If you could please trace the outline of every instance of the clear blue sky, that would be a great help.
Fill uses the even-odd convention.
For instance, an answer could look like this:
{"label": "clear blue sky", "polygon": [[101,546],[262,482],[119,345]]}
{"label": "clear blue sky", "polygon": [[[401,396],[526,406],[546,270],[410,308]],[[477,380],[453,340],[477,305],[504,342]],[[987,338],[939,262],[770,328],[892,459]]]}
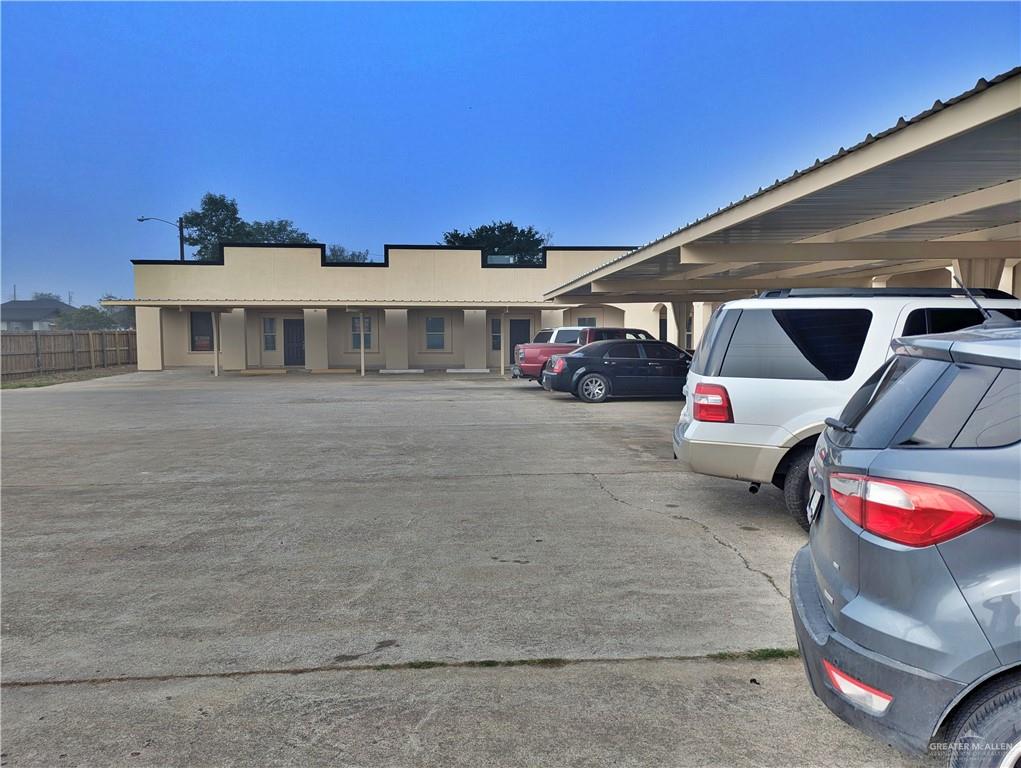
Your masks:
{"label": "clear blue sky", "polygon": [[76,304],[94,301],[105,292],[132,295],[130,258],[176,258],[176,233],[164,224],[135,222],[139,214],[176,218],[209,190],[237,197],[244,218],[288,218],[319,240],[380,253],[384,242],[435,243],[446,229],[506,218],[552,232],[556,244],[631,244],[647,241],[880,129],[1020,63],[1018,3],[798,4],[113,4],[5,3],[2,10],[2,294],[73,290]]}

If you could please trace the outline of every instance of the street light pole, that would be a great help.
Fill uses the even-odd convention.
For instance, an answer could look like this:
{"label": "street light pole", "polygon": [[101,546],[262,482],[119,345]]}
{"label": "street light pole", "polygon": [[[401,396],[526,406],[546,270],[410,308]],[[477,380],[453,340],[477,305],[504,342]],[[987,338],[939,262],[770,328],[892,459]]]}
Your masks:
{"label": "street light pole", "polygon": [[185,251],[184,228],[183,217],[178,217],[176,224],[168,220],[156,217],[140,216],[136,218],[138,222],[153,221],[159,221],[174,226],[178,229],[179,245],[179,258],[181,262],[185,261]]}

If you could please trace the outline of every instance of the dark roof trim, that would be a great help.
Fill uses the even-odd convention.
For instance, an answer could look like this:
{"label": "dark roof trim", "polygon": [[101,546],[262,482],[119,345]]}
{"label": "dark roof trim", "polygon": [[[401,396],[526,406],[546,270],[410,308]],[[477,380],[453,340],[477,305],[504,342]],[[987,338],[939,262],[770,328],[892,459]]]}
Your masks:
{"label": "dark roof trim", "polygon": [[[773,184],[765,187],[760,187],[757,191],[718,209],[714,212],[697,219],[640,246],[635,247],[626,253],[574,278],[568,282],[573,282],[628,257],[641,250],[655,245],[731,210],[751,200],[755,199],[844,157],[879,140],[920,122],[946,108],[964,101],[988,89],[1021,74],[1021,65],[990,79],[980,78],[973,88],[945,101],[937,99],[930,108],[910,118],[900,117],[895,125],[877,134],[869,133],[861,142],[848,148],[840,147],[837,152],[821,160],[817,158],[812,165],[800,170],[795,170],[789,177],[775,180]],[[553,290],[559,290],[562,285]]]}
{"label": "dark roof trim", "polygon": [[218,258],[214,260],[188,260],[182,261],[178,259],[166,260],[132,259],[131,264],[136,265],[224,265],[224,248],[229,247],[266,248],[316,248],[320,250],[321,261],[325,259],[326,245],[318,243],[277,243],[228,241],[218,243]]}

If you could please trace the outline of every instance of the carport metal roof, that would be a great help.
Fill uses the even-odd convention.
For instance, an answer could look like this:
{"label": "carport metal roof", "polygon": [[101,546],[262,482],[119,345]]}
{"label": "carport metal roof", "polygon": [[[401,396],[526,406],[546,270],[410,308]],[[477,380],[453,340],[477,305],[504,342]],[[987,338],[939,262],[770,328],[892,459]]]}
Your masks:
{"label": "carport metal roof", "polygon": [[961,259],[1003,259],[1007,265],[1021,260],[1021,72],[1020,66],[988,81],[980,80],[974,88],[909,119],[901,118],[895,126],[799,171],[720,210],[634,250],[545,293],[546,298],[570,304],[581,301],[622,302],[675,300],[718,301],[776,287],[865,285],[874,277],[946,267]]}

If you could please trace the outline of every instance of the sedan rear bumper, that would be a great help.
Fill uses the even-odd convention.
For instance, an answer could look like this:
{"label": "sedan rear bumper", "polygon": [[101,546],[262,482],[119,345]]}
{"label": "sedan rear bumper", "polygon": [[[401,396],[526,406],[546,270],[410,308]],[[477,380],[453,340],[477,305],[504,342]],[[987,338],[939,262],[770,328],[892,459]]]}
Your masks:
{"label": "sedan rear bumper", "polygon": [[[811,687],[816,696],[836,715],[859,730],[909,753],[920,754],[927,752],[930,739],[944,711],[965,685],[871,652],[836,632],[830,624],[823,609],[814,571],[810,546],[805,546],[795,555],[791,572],[791,604],[798,644]],[[875,716],[857,707],[838,693],[823,666],[824,660],[844,673],[893,697],[888,709],[880,716]]]}

